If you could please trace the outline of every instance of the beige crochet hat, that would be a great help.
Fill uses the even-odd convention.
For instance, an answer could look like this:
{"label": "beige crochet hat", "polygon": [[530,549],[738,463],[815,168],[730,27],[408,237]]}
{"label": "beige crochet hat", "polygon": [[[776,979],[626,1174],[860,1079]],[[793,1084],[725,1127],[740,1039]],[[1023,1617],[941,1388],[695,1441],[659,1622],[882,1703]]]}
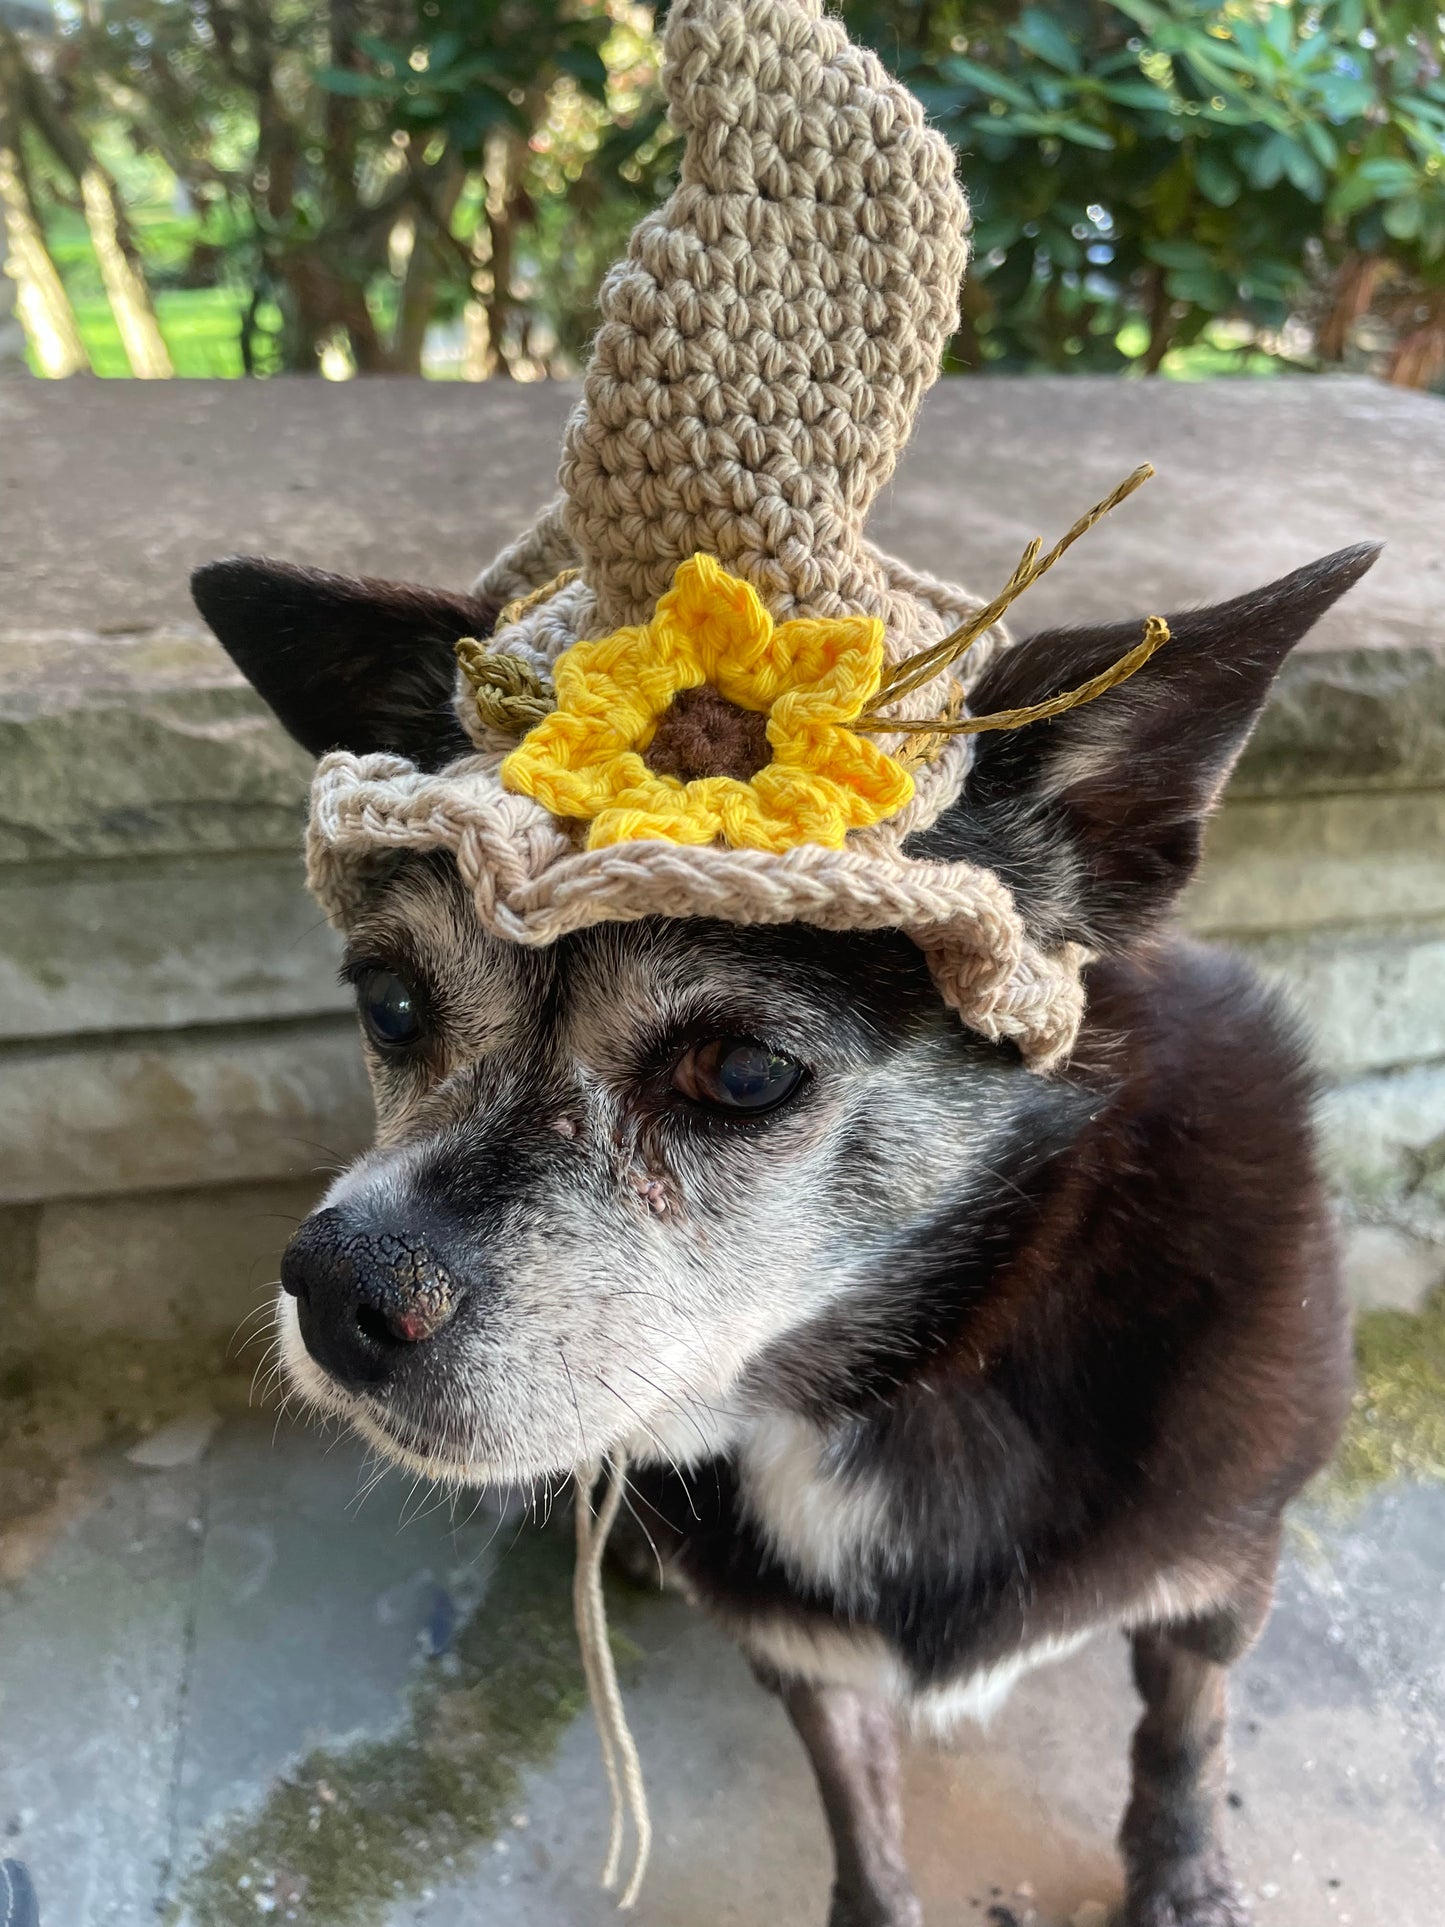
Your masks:
{"label": "beige crochet hat", "polygon": [[683,137],[680,183],[665,205],[644,218],[600,291],[601,320],[581,400],[566,430],[557,500],[479,577],[479,592],[511,600],[487,644],[461,644],[457,710],[477,752],[434,774],[389,755],[330,754],[317,770],[309,844],[310,883],[335,918],[346,921],[376,860],[401,850],[450,848],[488,931],[533,946],[597,922],[661,915],[905,931],[924,951],[942,994],[966,1023],[1045,1070],[1069,1051],[1082,1013],[1078,950],[1046,954],[1029,941],[1005,884],[985,868],[909,857],[904,844],[959,797],[971,747],[960,649],[972,682],[1005,638],[993,618],[1039,562],[1034,545],[1006,595],[988,606],[877,551],[862,534],[866,510],[895,465],[953,326],[966,253],[967,211],[947,142],[926,127],[920,105],[813,0],[674,0],[664,34],[664,79],[672,118]]}

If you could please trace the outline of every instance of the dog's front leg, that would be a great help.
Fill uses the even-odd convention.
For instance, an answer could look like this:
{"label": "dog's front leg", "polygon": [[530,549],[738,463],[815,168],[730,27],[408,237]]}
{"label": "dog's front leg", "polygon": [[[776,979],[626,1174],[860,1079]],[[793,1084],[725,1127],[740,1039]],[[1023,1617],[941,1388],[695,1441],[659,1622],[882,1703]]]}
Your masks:
{"label": "dog's front leg", "polygon": [[1224,1610],[1179,1623],[1142,1629],[1132,1636],[1134,1676],[1146,1708],[1133,1741],[1131,1795],[1120,1836],[1128,1876],[1124,1927],[1248,1927],[1249,1910],[1230,1876],[1220,1836],[1226,1772],[1227,1668],[1247,1650],[1264,1618],[1265,1600],[1243,1610]]}
{"label": "dog's front leg", "polygon": [[921,1927],[922,1915],[903,1856],[901,1803],[897,1744],[892,1714],[881,1701],[847,1688],[772,1681],[804,1743],[816,1775],[834,1849],[835,1877],[829,1927]]}

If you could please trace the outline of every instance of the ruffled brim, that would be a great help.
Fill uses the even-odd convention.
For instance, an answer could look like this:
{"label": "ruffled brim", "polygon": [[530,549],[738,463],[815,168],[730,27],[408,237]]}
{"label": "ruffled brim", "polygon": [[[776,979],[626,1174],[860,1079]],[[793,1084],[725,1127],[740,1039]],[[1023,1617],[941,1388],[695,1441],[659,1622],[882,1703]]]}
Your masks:
{"label": "ruffled brim", "polygon": [[1048,1071],[1067,1057],[1082,1018],[1081,952],[1076,945],[1046,954],[1029,939],[1006,885],[991,871],[966,862],[940,863],[907,856],[895,824],[850,839],[841,850],[805,843],[780,854],[644,840],[586,850],[537,802],[502,788],[493,756],[471,757],[431,775],[399,757],[335,752],[322,760],[314,781],[308,843],[308,883],[330,916],[343,927],[357,916],[380,862],[408,851],[451,850],[484,930],[506,941],[540,947],[588,926],[654,916],[714,918],[740,924],[806,923],[829,931],[897,929],[919,944],[944,999],[968,1026],[991,1040],[1014,1042],[1032,1070]]}

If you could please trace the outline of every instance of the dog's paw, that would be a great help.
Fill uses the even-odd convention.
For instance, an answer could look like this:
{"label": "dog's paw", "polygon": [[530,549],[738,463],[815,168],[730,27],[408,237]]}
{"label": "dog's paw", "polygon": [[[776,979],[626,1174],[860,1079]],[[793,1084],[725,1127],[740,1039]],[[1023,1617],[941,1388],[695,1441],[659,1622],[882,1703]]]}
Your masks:
{"label": "dog's paw", "polygon": [[1243,1894],[1232,1879],[1222,1856],[1215,1854],[1173,1863],[1139,1876],[1132,1882],[1122,1919],[1122,1927],[1250,1927],[1251,1915]]}

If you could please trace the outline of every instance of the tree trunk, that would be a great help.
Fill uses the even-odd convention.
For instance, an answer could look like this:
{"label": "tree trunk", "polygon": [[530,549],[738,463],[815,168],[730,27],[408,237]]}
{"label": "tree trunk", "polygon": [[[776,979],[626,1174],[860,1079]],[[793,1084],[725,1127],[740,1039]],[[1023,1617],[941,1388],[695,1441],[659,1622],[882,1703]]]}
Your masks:
{"label": "tree trunk", "polygon": [[518,158],[514,150],[519,137],[509,134],[496,135],[489,141],[484,172],[487,190],[482,219],[488,233],[488,267],[482,299],[491,358],[490,375],[508,378],[512,375],[504,345],[506,324],[512,309],[512,277],[517,204]]}
{"label": "tree trunk", "polygon": [[480,381],[491,377],[497,359],[489,325],[487,299],[491,286],[492,245],[490,225],[484,204],[479,210],[472,240],[471,295],[464,308],[465,351],[462,377],[469,381]]}
{"label": "tree trunk", "polygon": [[1394,385],[1422,389],[1433,388],[1445,373],[1445,296],[1438,295],[1428,304],[1425,319],[1416,326],[1401,334],[1391,354],[1385,372],[1385,380]]}
{"label": "tree trunk", "polygon": [[1370,309],[1385,264],[1382,257],[1352,253],[1341,263],[1334,280],[1329,307],[1317,331],[1316,348],[1322,360],[1333,364],[1342,361],[1350,344],[1353,328]]}
{"label": "tree trunk", "polygon": [[157,323],[148,288],[130,240],[126,220],[112,181],[95,160],[82,130],[43,76],[27,62],[20,40],[6,28],[0,41],[0,61],[17,118],[30,124],[80,188],[86,221],[112,311],[133,373],[146,378],[170,376],[174,371]]}
{"label": "tree trunk", "polygon": [[0,146],[0,202],[3,206],[9,253],[4,270],[16,284],[18,312],[41,375],[59,378],[90,370],[90,363],[66,290],[50,255],[42,229],[34,211],[18,152],[10,146]]}
{"label": "tree trunk", "polygon": [[1148,272],[1148,313],[1149,339],[1142,365],[1147,376],[1157,374],[1172,343],[1176,328],[1173,304],[1166,290],[1164,268],[1153,265]]}
{"label": "tree trunk", "polygon": [[27,354],[27,337],[17,309],[18,289],[11,279],[0,267],[0,380],[12,376],[29,377],[30,370]]}
{"label": "tree trunk", "polygon": [[445,172],[434,182],[427,200],[425,217],[414,217],[412,242],[406,262],[390,359],[394,372],[421,375],[426,333],[436,307],[444,235],[437,232],[448,228],[465,183],[465,170],[457,162],[449,162]]}
{"label": "tree trunk", "polygon": [[122,243],[122,230],[113,182],[93,160],[82,172],[81,185],[85,217],[106,292],[133,374],[140,379],[170,378],[175,372],[142,271],[129,257]]}

